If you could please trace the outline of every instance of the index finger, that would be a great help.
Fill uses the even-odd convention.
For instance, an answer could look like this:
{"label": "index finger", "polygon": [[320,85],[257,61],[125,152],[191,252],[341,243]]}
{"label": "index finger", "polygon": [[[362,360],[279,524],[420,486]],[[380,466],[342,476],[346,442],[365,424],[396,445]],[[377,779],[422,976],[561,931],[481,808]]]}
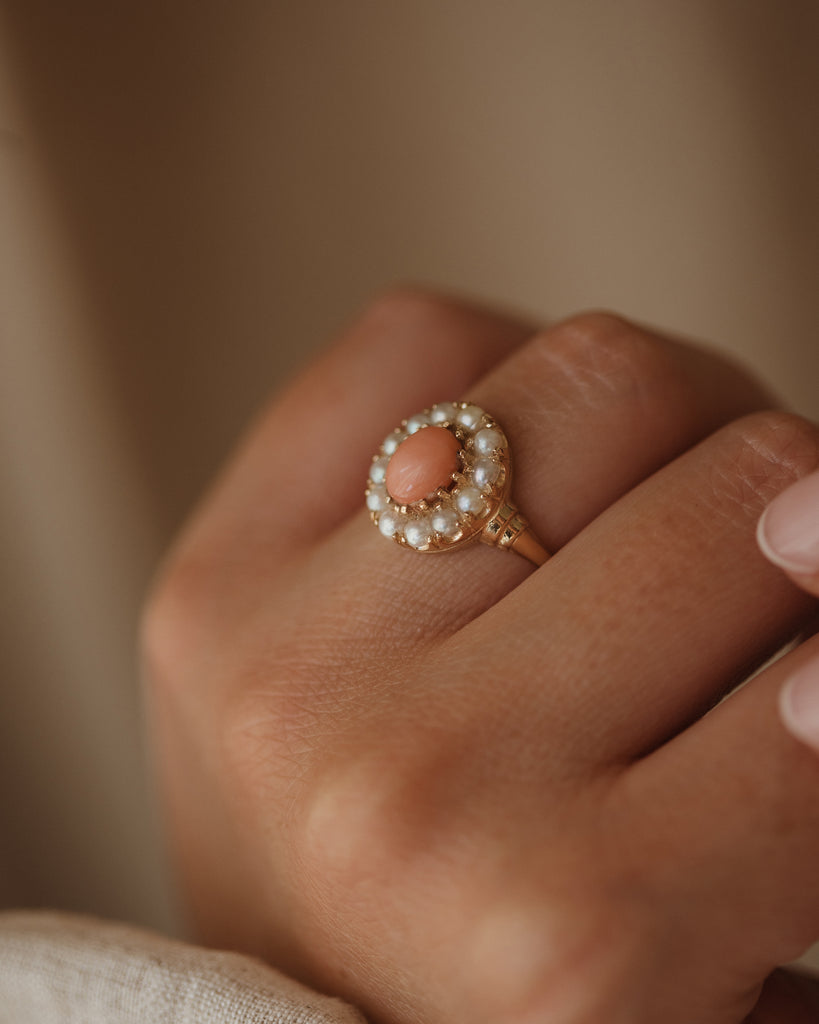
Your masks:
{"label": "index finger", "polygon": [[523,320],[479,306],[417,290],[405,289],[391,292],[373,303],[328,351],[319,356],[259,418],[186,535],[216,541],[241,535],[245,546],[255,533],[267,552],[301,548],[332,529],[363,504],[363,490],[375,440],[419,408],[464,392],[480,376],[533,333],[534,328]]}

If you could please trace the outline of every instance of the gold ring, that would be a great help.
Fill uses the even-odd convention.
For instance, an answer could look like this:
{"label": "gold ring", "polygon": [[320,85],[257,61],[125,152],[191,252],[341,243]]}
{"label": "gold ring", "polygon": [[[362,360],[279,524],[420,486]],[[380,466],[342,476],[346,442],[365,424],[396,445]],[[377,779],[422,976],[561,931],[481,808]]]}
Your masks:
{"label": "gold ring", "polygon": [[507,437],[492,416],[474,404],[463,402],[442,402],[409,418],[387,436],[371,463],[365,500],[373,522],[382,534],[402,546],[420,552],[452,551],[476,540],[502,549],[514,551],[539,567],[550,557],[510,498],[512,477],[511,455]]}

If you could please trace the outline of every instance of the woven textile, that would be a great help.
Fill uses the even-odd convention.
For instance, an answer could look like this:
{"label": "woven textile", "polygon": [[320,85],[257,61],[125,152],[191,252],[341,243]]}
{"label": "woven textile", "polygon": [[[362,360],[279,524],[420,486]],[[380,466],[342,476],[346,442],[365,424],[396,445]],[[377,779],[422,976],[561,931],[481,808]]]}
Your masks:
{"label": "woven textile", "polygon": [[0,913],[0,1024],[362,1024],[362,1016],[346,1004],[317,994],[254,959],[242,955],[201,949],[129,926],[64,914],[37,912]]}

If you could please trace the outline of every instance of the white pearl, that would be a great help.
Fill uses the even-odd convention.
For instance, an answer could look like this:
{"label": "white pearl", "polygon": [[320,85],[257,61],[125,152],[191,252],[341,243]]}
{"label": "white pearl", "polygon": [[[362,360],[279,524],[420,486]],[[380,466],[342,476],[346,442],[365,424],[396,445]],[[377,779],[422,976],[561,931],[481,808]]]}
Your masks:
{"label": "white pearl", "polygon": [[383,444],[383,449],[387,456],[391,456],[395,452],[402,441],[406,439],[406,435],[403,431],[397,430],[387,436]]}
{"label": "white pearl", "polygon": [[495,428],[484,428],[476,433],[474,439],[474,445],[476,450],[483,455],[490,455],[494,452],[506,446],[506,440],[502,432]]}
{"label": "white pearl", "polygon": [[501,468],[499,464],[488,460],[484,459],[478,461],[474,466],[472,472],[472,479],[475,485],[483,491],[489,490],[499,478]]}
{"label": "white pearl", "polygon": [[429,419],[427,415],[423,413],[415,415],[408,420],[405,428],[408,435],[414,434],[423,427],[427,426],[429,423]]}
{"label": "white pearl", "polygon": [[378,530],[386,537],[393,537],[396,533],[400,533],[400,525],[399,518],[393,511],[385,511],[378,517]]}
{"label": "white pearl", "polygon": [[373,462],[371,466],[369,478],[373,484],[381,484],[385,481],[386,471],[389,459],[385,457],[381,457]]}
{"label": "white pearl", "polygon": [[484,415],[483,410],[473,405],[469,405],[457,412],[457,421],[469,430],[473,430],[479,425],[482,420]]}
{"label": "white pearl", "polygon": [[457,514],[453,509],[440,509],[433,514],[431,522],[433,529],[439,534],[446,537],[454,537],[458,532],[460,527]]}
{"label": "white pearl", "polygon": [[381,486],[375,486],[369,490],[366,499],[367,507],[372,511],[376,512],[384,510],[388,504],[388,500],[385,488]]}
{"label": "white pearl", "polygon": [[407,543],[412,547],[416,549],[423,547],[429,542],[431,536],[429,527],[425,522],[418,520],[408,522],[404,529],[404,537]]}
{"label": "white pearl", "polygon": [[436,424],[446,422],[454,422],[455,416],[455,406],[451,403],[438,403],[432,409],[430,415],[430,421]]}
{"label": "white pearl", "polygon": [[482,495],[478,489],[474,487],[463,487],[457,492],[456,499],[456,505],[461,512],[475,515],[479,515],[484,512],[486,507],[484,499]]}

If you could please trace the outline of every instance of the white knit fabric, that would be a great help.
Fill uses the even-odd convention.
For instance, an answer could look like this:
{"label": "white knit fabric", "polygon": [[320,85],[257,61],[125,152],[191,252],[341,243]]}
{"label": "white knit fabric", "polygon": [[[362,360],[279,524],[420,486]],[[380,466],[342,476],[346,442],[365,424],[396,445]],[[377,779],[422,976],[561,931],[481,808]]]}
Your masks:
{"label": "white knit fabric", "polygon": [[362,1015],[342,1002],[315,993],[258,961],[239,954],[205,950],[126,925],[52,912],[13,912],[0,915],[0,1024],[362,1024]]}

